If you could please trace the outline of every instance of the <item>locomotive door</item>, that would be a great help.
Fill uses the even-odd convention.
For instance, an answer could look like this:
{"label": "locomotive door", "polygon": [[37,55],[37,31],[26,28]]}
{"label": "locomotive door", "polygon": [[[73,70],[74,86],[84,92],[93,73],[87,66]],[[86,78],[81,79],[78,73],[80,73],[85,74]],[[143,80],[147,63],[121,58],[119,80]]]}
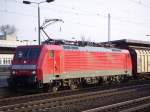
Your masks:
{"label": "locomotive door", "polygon": [[127,68],[128,60],[128,56],[129,55],[125,54],[125,73],[127,73]]}
{"label": "locomotive door", "polygon": [[54,67],[53,65],[54,69],[54,74],[60,74],[61,72],[61,55],[59,54],[61,54],[59,50],[55,51],[54,52],[54,65],[53,63]]}
{"label": "locomotive door", "polygon": [[49,53],[50,61],[50,72],[53,74],[55,74],[54,65],[55,67],[55,63],[54,59],[55,61],[54,55],[54,51],[52,50],[51,49]]}

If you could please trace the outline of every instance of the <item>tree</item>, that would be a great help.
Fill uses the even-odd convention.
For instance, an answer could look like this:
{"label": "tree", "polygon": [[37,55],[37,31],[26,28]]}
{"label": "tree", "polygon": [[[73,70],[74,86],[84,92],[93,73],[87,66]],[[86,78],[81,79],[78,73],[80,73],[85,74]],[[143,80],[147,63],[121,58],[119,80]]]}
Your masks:
{"label": "tree", "polygon": [[7,24],[8,25],[4,25],[0,26],[0,33],[5,36],[4,37],[5,39],[7,35],[13,34],[17,31],[16,30],[15,26]]}

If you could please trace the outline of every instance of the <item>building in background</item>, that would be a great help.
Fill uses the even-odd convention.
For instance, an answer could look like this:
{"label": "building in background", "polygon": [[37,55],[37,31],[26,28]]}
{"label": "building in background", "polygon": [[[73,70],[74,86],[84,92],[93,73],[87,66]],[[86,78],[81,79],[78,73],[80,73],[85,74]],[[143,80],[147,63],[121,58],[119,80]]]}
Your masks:
{"label": "building in background", "polygon": [[10,72],[11,62],[12,60],[17,46],[24,45],[35,45],[38,43],[34,40],[35,41],[21,40],[17,40],[17,37],[15,33],[10,33],[12,34],[3,35],[5,34],[0,34],[0,87],[6,87],[8,86],[7,81],[8,76],[9,78]]}
{"label": "building in background", "polygon": [[13,34],[6,35],[4,36],[5,35],[0,35],[0,72],[3,72],[8,71],[9,67],[11,66],[11,62],[13,58],[15,51],[16,47],[22,45],[36,45],[37,43],[34,39],[33,41],[25,40],[17,40],[17,35],[16,37],[15,33]]}

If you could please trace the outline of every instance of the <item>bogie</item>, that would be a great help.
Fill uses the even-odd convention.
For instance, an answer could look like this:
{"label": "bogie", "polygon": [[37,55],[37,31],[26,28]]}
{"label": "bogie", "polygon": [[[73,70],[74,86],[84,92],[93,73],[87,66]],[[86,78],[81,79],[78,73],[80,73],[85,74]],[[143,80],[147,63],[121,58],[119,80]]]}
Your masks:
{"label": "bogie", "polygon": [[112,76],[98,77],[92,78],[94,77],[82,78],[70,79],[60,80],[56,80],[54,81],[50,84],[46,84],[44,85],[44,89],[48,91],[48,89],[50,89],[54,92],[56,92],[60,90],[62,87],[62,89],[66,87],[67,88],[71,88],[69,89],[74,90],[78,89],[92,85],[96,85],[99,86],[103,84],[114,84],[116,83],[127,82],[128,80],[130,78],[125,75],[115,75],[117,76]]}

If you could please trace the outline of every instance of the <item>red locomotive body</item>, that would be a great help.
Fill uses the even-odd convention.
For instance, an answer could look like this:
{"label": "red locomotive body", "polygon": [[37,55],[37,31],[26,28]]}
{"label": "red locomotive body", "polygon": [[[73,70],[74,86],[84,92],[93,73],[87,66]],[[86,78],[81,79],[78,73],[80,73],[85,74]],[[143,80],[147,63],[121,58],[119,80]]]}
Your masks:
{"label": "red locomotive body", "polygon": [[19,86],[27,86],[31,87],[31,85],[32,85],[39,88],[47,87],[50,85],[56,88],[62,86],[69,86],[73,88],[74,88],[84,83],[98,83],[101,81],[106,81],[119,80],[127,76],[131,76],[132,74],[132,69],[131,58],[129,53],[127,50],[123,50],[114,48],[107,49],[109,48],[95,47],[86,47],[70,46],[66,45],[62,46],[58,45],[42,45],[40,46],[21,46],[17,48],[16,53],[13,60],[12,65],[11,73],[12,85]]}

